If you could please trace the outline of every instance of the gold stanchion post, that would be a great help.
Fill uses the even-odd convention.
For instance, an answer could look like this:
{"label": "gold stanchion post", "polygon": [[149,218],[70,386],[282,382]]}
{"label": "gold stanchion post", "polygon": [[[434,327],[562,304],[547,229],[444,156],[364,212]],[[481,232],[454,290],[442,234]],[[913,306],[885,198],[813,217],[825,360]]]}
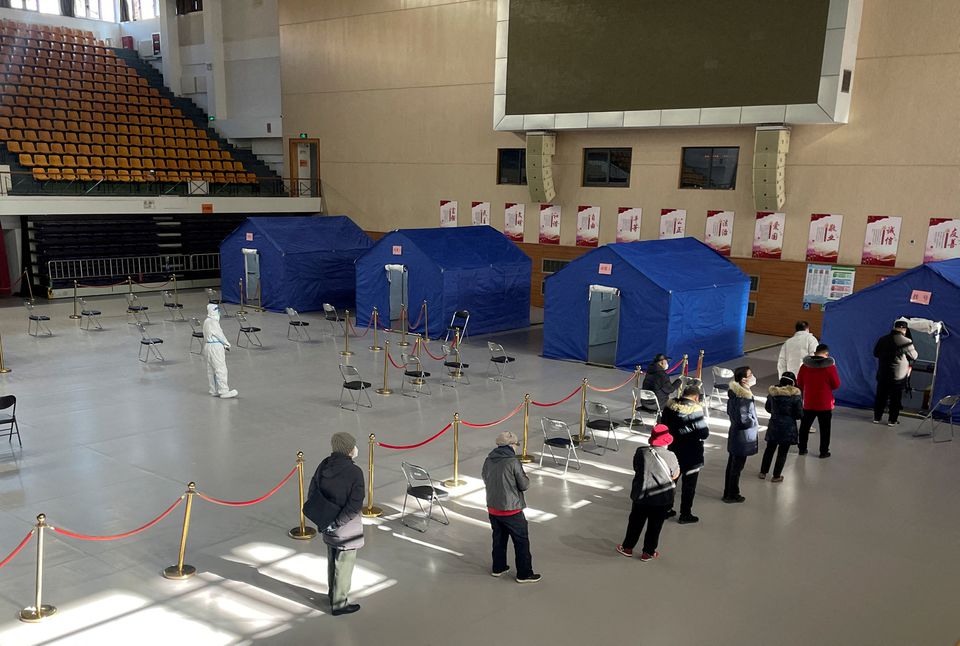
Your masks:
{"label": "gold stanchion post", "polygon": [[179,302],[177,280],[177,276],[175,273],[171,275],[171,280],[173,284],[174,300],[175,305],[179,308]]}
{"label": "gold stanchion post", "polygon": [[682,364],[680,369],[680,373],[681,377],[686,376],[687,372],[688,364],[688,355],[684,354],[682,358]]}
{"label": "gold stanchion post", "polygon": [[422,306],[424,315],[424,335],[423,333],[424,342],[427,342],[429,339],[428,311],[428,305],[425,299]]}
{"label": "gold stanchion post", "polygon": [[526,393],[524,396],[523,433],[521,454],[519,458],[522,463],[530,463],[533,461],[533,457],[527,453],[528,436],[529,428],[529,409],[531,398],[530,394]]}
{"label": "gold stanchion post", "polygon": [[376,389],[376,393],[387,396],[393,393],[394,391],[388,387],[388,373],[389,369],[388,364],[390,341],[385,341],[384,361],[383,370],[383,387]]}
{"label": "gold stanchion post", "polygon": [[299,513],[299,525],[289,530],[287,535],[298,540],[308,540],[314,538],[318,532],[315,528],[307,526],[303,512],[303,508],[305,500],[303,481],[303,465],[304,463],[302,451],[298,451],[296,458],[298,477]]}
{"label": "gold stanchion post", "polygon": [[367,499],[367,505],[362,511],[362,516],[370,518],[382,516],[383,510],[373,504],[374,472],[374,447],[376,442],[376,438],[375,434],[369,434],[368,468]]}
{"label": "gold stanchion post", "polygon": [[402,304],[400,313],[401,323],[401,341],[396,344],[400,347],[407,347],[411,344],[406,340],[407,332],[407,308],[405,304]]}
{"label": "gold stanchion post", "polygon": [[32,289],[32,279],[30,275],[29,269],[25,269],[23,275],[26,277],[29,296],[29,300],[31,304],[35,303],[35,298]]}
{"label": "gold stanchion post", "polygon": [[412,354],[419,358],[421,355],[421,348],[422,344],[421,337],[417,336],[415,337],[414,348]]}
{"label": "gold stanchion post", "polygon": [[350,317],[350,311],[346,309],[345,314],[344,328],[345,332],[345,345],[344,350],[340,351],[340,356],[351,356],[354,354],[349,348],[349,339]]}
{"label": "gold stanchion post", "polygon": [[75,279],[73,282],[73,312],[68,318],[73,320],[77,320],[82,317],[78,314],[77,303],[78,305],[78,283]]}
{"label": "gold stanchion post", "polygon": [[696,378],[702,381],[702,374],[704,359],[705,352],[702,348],[699,353],[698,364],[697,362]]}
{"label": "gold stanchion post", "polygon": [[582,380],[581,393],[580,418],[579,435],[574,441],[579,444],[582,444],[591,438],[586,435],[586,399],[588,387],[588,380],[585,376]]}
{"label": "gold stanchion post", "polygon": [[239,308],[238,313],[244,315],[248,312],[244,309],[245,302],[245,297],[244,282],[242,277],[239,281]]}
{"label": "gold stanchion post", "polygon": [[31,623],[36,623],[49,616],[53,615],[58,610],[55,606],[42,604],[43,547],[44,541],[44,531],[47,526],[44,513],[37,516],[36,532],[37,536],[37,556],[35,590],[35,604],[22,609],[19,614],[20,621]]}
{"label": "gold stanchion post", "polygon": [[642,372],[642,368],[639,364],[635,368],[635,381],[634,379],[636,389],[641,389],[641,381],[640,377]]}
{"label": "gold stanchion post", "polygon": [[4,357],[2,343],[2,335],[0,335],[0,374],[5,374],[11,372],[12,369],[5,366],[4,361]]}
{"label": "gold stanchion post", "polygon": [[132,280],[131,276],[128,275],[127,279],[128,287],[128,293],[132,293],[133,292],[132,285]]}
{"label": "gold stanchion post", "polygon": [[379,316],[378,309],[374,306],[372,315],[373,323],[373,345],[369,346],[369,350],[373,352],[380,352],[382,349],[378,342],[378,333],[377,329],[379,322]]}
{"label": "gold stanchion post", "polygon": [[163,570],[162,574],[165,578],[175,580],[182,580],[190,578],[196,574],[196,567],[184,564],[184,559],[190,522],[193,498],[196,492],[196,484],[193,482],[189,482],[186,493],[186,504],[177,564],[168,567]]}
{"label": "gold stanchion post", "polygon": [[459,479],[459,435],[460,417],[458,412],[454,414],[453,422],[454,444],[454,459],[453,463],[454,473],[453,478],[444,481],[444,485],[448,487],[457,487],[467,483],[463,480]]}

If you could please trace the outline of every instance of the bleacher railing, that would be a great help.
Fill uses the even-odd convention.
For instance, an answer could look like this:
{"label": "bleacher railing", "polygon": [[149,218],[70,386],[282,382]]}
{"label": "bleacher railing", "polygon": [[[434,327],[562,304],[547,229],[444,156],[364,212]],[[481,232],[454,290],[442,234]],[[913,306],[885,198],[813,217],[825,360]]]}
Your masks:
{"label": "bleacher railing", "polygon": [[99,283],[124,282],[128,276],[164,276],[177,272],[195,272],[218,271],[220,267],[219,253],[213,253],[157,255],[110,258],[102,258],[55,260],[47,262],[47,275],[51,288],[56,287],[58,282],[75,280],[85,286],[101,286],[89,284],[93,282]]}

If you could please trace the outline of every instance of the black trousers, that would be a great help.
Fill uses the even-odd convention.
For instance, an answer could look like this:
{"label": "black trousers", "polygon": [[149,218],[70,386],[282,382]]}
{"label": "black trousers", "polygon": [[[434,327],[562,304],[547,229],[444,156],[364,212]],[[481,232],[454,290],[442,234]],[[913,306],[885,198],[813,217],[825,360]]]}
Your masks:
{"label": "black trousers", "polygon": [[832,410],[820,411],[808,410],[804,409],[802,415],[799,431],[799,449],[802,453],[807,450],[808,441],[811,428],[815,419],[817,421],[820,434],[820,453],[823,454],[829,452],[831,432]]}
{"label": "black trousers", "polygon": [[733,498],[740,495],[739,482],[741,473],[747,461],[747,456],[742,456],[730,454],[728,458],[725,474],[725,482],[723,498]]}
{"label": "black trousers", "polygon": [[523,512],[509,516],[499,516],[489,515],[492,531],[492,550],[493,572],[503,572],[508,568],[507,559],[507,547],[508,539],[513,540],[517,574],[517,578],[527,578],[533,574],[532,561],[528,531],[528,524]]}
{"label": "black trousers", "polygon": [[644,537],[642,552],[653,556],[657,548],[660,534],[666,518],[670,505],[645,505],[634,502],[631,511],[625,536],[622,542],[622,547],[632,550],[636,545],[646,523],[647,528]]}
{"label": "black trousers", "polygon": [[767,442],[762,458],[760,473],[767,474],[775,453],[776,453],[776,460],[773,473],[774,477],[780,477],[791,445],[788,443],[779,443]]}
{"label": "black trousers", "polygon": [[680,515],[691,515],[693,502],[694,501],[699,474],[699,470],[690,473],[682,472],[680,479],[680,488],[681,492],[680,503]]}
{"label": "black trousers", "polygon": [[898,420],[899,414],[902,408],[902,398],[905,386],[905,380],[880,379],[878,380],[874,406],[874,420],[880,421],[883,415],[884,410],[889,401],[889,421],[895,424]]}

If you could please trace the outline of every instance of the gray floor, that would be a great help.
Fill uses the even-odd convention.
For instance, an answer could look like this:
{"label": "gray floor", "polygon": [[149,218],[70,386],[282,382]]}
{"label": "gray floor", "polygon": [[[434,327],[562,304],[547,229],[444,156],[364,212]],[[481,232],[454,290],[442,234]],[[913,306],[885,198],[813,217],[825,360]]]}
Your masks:
{"label": "gray floor", "polygon": [[[724,463],[725,419],[716,412],[696,506],[700,525],[664,527],[658,562],[628,561],[613,551],[625,528],[632,452],[645,436],[621,430],[622,452],[584,456],[584,470],[562,477],[556,468],[531,466],[533,485],[528,495],[535,566],[545,577],[537,587],[489,577],[489,535],[478,471],[500,428],[521,431],[520,416],[492,429],[461,429],[461,474],[469,484],[452,491],[450,527],[433,524],[425,535],[406,528],[397,519],[404,489],[399,467],[403,458],[425,466],[439,479],[451,477],[452,439],[449,434],[413,452],[376,451],[376,502],[387,510],[386,518],[369,523],[354,583],[363,611],[348,618],[330,618],[325,600],[325,558],[321,543],[289,540],[285,532],[296,523],[296,493],[290,485],[257,507],[225,508],[196,500],[185,559],[201,572],[188,582],[167,581],[158,571],[175,562],[183,508],[147,532],[116,542],[86,542],[48,536],[43,601],[59,606],[59,614],[39,625],[20,624],[15,612],[32,603],[35,553],[32,545],[0,572],[0,644],[112,644],[131,637],[144,644],[517,644],[948,644],[960,636],[953,613],[960,543],[958,443],[937,444],[909,437],[912,420],[895,430],[873,426],[864,411],[838,410],[832,460],[790,456],[782,485],[756,479],[759,457],[750,458],[742,483],[746,504],[730,507],[719,502]],[[263,350],[235,350],[228,355],[231,383],[241,396],[229,402],[208,397],[202,360],[188,354],[189,325],[155,320],[149,332],[164,339],[165,364],[138,363],[138,335],[123,319],[120,298],[98,301],[108,315],[103,332],[83,332],[68,318],[69,304],[41,305],[52,317],[53,338],[28,338],[23,308],[0,308],[6,362],[14,371],[0,378],[3,392],[17,394],[24,449],[0,453],[0,559],[17,544],[41,511],[53,525],[93,534],[120,532],[141,525],[172,503],[191,479],[208,495],[235,500],[253,498],[270,489],[292,468],[297,449],[306,452],[308,477],[328,451],[330,434],[339,429],[397,444],[419,441],[440,429],[458,410],[466,420],[483,422],[500,418],[530,392],[538,401],[556,401],[577,387],[584,375],[599,387],[617,385],[627,373],[538,358],[541,327],[495,336],[518,356],[518,380],[496,383],[483,379],[487,353],[479,338],[464,346],[474,383],[451,390],[434,381],[432,397],[374,396],[374,409],[353,413],[337,408],[339,341],[319,338],[323,325],[312,316],[314,343],[285,341],[286,318],[275,313],[249,317],[263,328]],[[383,355],[368,352],[369,336],[351,341],[356,366],[375,384],[381,380]],[[761,394],[772,378],[777,350],[769,348],[745,358],[758,374]],[[547,411],[573,423],[579,415],[576,398]],[[628,388],[601,398],[626,413]],[[187,294],[188,312],[203,309],[199,294]],[[531,416],[531,447],[538,451],[538,418]],[[236,320],[225,319],[224,330],[236,335]],[[399,389],[398,372],[391,369],[390,386]],[[145,299],[158,311],[160,298]]]}

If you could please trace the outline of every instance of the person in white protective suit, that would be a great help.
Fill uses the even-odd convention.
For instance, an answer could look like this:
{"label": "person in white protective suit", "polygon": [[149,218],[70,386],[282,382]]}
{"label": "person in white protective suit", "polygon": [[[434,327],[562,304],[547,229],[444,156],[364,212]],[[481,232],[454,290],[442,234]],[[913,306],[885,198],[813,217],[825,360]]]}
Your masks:
{"label": "person in white protective suit", "polygon": [[209,387],[209,394],[223,399],[237,397],[238,391],[229,389],[228,380],[228,374],[225,361],[225,351],[229,350],[231,345],[225,336],[220,324],[220,312],[217,304],[207,304],[207,317],[203,324],[203,330]]}

